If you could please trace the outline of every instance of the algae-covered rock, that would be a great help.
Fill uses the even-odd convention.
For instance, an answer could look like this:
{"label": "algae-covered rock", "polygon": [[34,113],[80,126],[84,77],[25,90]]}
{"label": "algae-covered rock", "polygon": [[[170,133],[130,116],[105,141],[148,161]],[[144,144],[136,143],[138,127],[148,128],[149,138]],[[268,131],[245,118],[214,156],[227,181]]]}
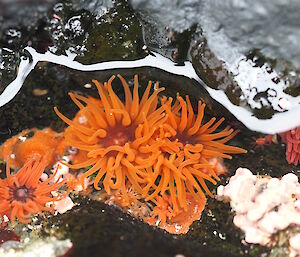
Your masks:
{"label": "algae-covered rock", "polygon": [[132,60],[144,57],[146,54],[143,48],[144,45],[141,25],[135,14],[127,4],[122,1],[115,3],[114,7],[102,16],[91,23],[88,32],[88,37],[85,44],[84,56],[79,56],[75,59],[85,64],[91,64],[103,61],[112,60]]}
{"label": "algae-covered rock", "polygon": [[[188,234],[185,236],[173,236],[160,229],[156,229],[147,225],[141,221],[133,219],[129,215],[125,214],[118,208],[106,205],[103,203],[81,198],[77,200],[81,204],[73,208],[73,210],[62,216],[57,216],[49,220],[49,225],[45,233],[56,235],[60,238],[70,238],[73,243],[73,247],[72,256],[76,257],[79,256],[104,256],[133,256],[131,257],[146,256],[171,257],[176,255],[205,257],[217,255],[221,257],[230,256],[230,257],[239,256],[239,251],[224,247],[220,247],[218,240],[205,243],[208,237],[192,237]],[[242,256],[249,256],[247,250]],[[214,231],[208,231],[209,235]]]}

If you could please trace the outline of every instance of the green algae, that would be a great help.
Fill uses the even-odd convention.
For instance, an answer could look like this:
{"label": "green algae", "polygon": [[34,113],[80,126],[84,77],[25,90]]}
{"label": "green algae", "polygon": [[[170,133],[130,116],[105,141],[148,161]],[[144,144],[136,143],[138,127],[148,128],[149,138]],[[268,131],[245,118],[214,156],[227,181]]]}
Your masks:
{"label": "green algae", "polygon": [[89,36],[85,45],[86,49],[83,56],[79,56],[75,59],[84,64],[91,64],[111,60],[133,60],[145,57],[147,53],[143,50],[144,42],[143,44],[142,28],[140,23],[133,11],[126,3],[125,1],[118,1],[113,8],[99,19],[95,21],[93,21],[89,30]]}

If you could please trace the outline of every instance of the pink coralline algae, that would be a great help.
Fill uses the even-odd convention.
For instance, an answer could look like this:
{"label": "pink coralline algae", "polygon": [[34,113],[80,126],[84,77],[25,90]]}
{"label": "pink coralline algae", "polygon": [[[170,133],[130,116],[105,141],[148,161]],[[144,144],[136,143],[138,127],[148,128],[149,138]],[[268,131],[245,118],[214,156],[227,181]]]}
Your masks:
{"label": "pink coralline algae", "polygon": [[[274,178],[263,176],[255,176],[250,170],[243,168],[239,168],[234,176],[230,178],[228,185],[224,186],[219,186],[217,190],[217,200],[229,200],[232,208],[235,212],[233,223],[245,232],[245,242],[264,245],[270,245],[273,235],[288,228],[299,228],[300,224],[300,184],[296,175],[292,173],[288,173],[281,178]],[[292,240],[292,246],[298,242],[299,232],[296,237]],[[294,246],[294,251],[298,251]]]}
{"label": "pink coralline algae", "polygon": [[298,126],[298,127],[289,131],[285,132],[281,134],[282,139],[286,144],[286,158],[289,164],[293,164],[296,166],[299,164],[300,160],[300,126]]}

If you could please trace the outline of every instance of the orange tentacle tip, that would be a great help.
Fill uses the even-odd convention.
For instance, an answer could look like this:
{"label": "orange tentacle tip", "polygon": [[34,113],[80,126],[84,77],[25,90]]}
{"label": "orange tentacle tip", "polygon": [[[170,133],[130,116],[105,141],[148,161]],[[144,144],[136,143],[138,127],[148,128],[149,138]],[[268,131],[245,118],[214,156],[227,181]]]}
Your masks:
{"label": "orange tentacle tip", "polygon": [[53,196],[53,192],[59,189],[64,183],[64,181],[58,182],[51,182],[54,178],[55,174],[54,174],[42,182],[40,178],[44,171],[47,165],[47,158],[33,158],[26,161],[24,165],[20,170],[13,174],[11,173],[9,163],[6,164],[6,178],[0,180],[0,214],[2,218],[5,214],[14,225],[16,219],[22,223],[27,223],[31,221],[32,215],[39,214],[43,211],[53,211],[53,205],[49,205],[49,203],[62,199],[67,194],[62,194],[58,193]]}

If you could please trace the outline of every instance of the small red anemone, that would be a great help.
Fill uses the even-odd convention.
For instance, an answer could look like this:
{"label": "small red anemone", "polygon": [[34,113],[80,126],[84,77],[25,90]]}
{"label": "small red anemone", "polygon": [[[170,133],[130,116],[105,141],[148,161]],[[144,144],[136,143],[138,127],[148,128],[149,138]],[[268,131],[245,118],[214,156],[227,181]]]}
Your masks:
{"label": "small red anemone", "polygon": [[296,167],[300,161],[300,126],[293,129],[291,130],[281,134],[282,139],[286,142],[286,158],[289,164],[293,163]]}

